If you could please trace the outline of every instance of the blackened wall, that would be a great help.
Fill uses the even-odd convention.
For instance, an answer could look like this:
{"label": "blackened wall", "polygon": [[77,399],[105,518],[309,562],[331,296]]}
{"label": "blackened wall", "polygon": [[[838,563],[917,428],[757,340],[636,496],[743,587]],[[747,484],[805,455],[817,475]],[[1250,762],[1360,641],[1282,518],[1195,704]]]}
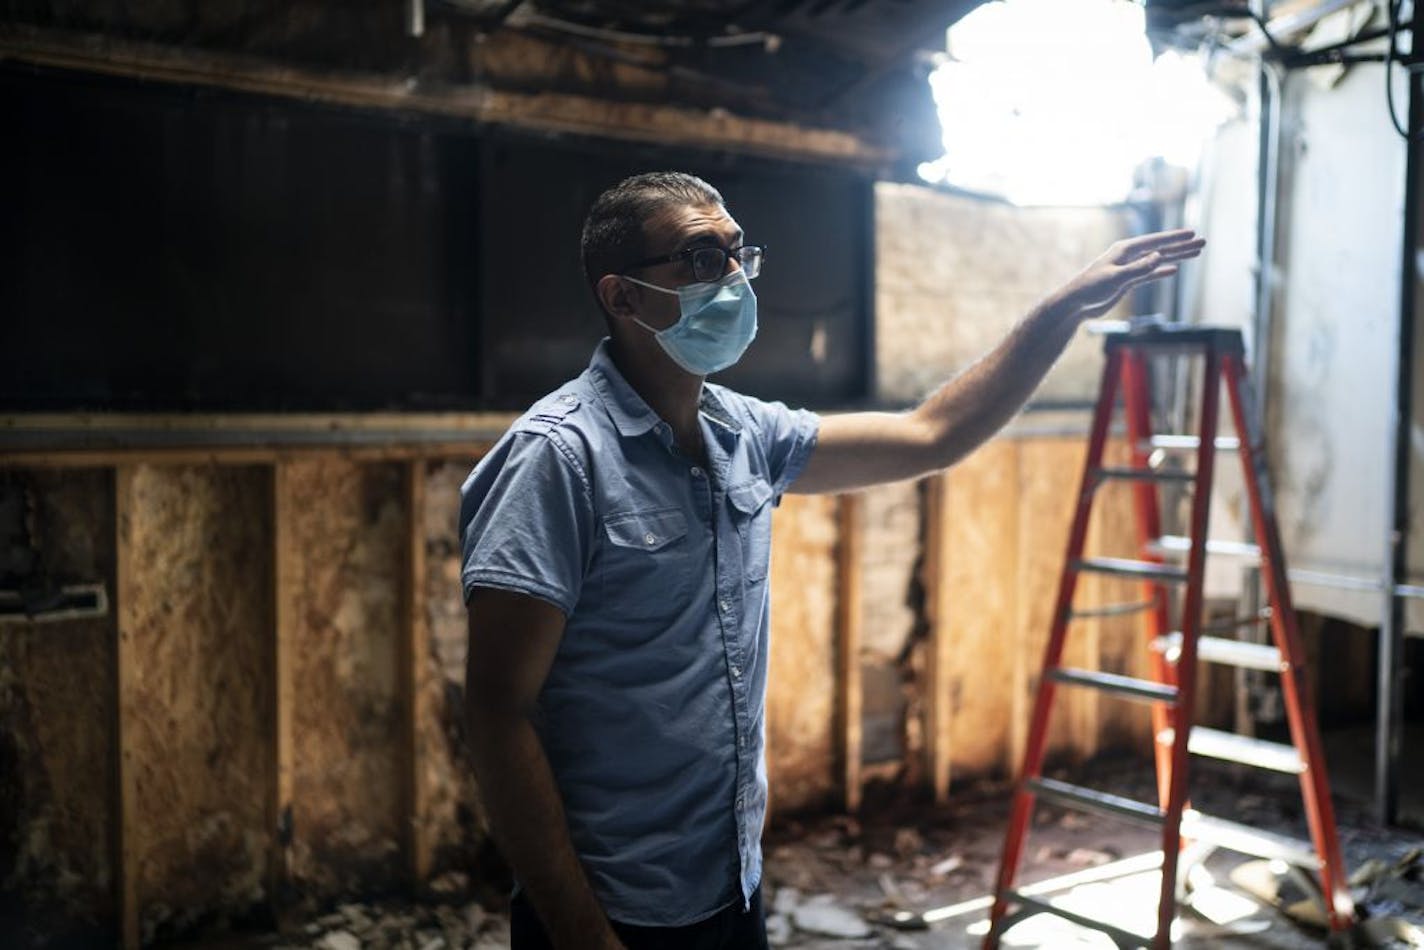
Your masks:
{"label": "blackened wall", "polygon": [[855,401],[869,391],[871,182],[840,169],[586,140],[521,138],[465,123],[331,109],[272,99],[20,68],[0,69],[0,120],[12,144],[0,157],[0,404],[0,408],[263,411],[518,408],[581,369],[604,327],[579,273],[577,242],[581,219],[599,190],[636,171],[674,167],[700,172],[720,187],[751,241],[771,246],[766,273],[755,285],[762,303],[762,335],[747,360],[722,381],[754,393],[820,405]]}

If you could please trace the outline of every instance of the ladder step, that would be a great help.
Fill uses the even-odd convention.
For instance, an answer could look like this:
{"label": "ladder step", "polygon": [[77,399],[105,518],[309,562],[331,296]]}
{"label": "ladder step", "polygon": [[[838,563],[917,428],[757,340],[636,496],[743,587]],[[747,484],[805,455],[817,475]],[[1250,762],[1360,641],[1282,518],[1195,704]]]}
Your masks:
{"label": "ladder step", "polygon": [[1182,837],[1212,844],[1218,847],[1266,859],[1280,860],[1294,866],[1319,871],[1320,860],[1309,843],[1242,824],[1204,815],[1193,810],[1184,811],[1180,828]]}
{"label": "ladder step", "polygon": [[[1206,547],[1208,554],[1213,554],[1240,557],[1250,559],[1259,559],[1261,555],[1260,547],[1254,543],[1224,540],[1208,540]],[[1148,542],[1145,549],[1149,554],[1156,556],[1165,556],[1190,553],[1191,547],[1191,539],[1184,536],[1164,536]]]}
{"label": "ladder step", "polygon": [[1195,481],[1195,473],[1172,470],[1163,470],[1127,467],[1105,467],[1092,470],[1092,476],[1101,479],[1188,483]]}
{"label": "ladder step", "polygon": [[1097,689],[1137,700],[1175,704],[1178,696],[1176,687],[1151,681],[1103,672],[1058,667],[1047,671],[1048,677],[1056,682]]}
{"label": "ladder step", "polygon": [[[1305,771],[1305,764],[1296,748],[1292,745],[1262,740],[1229,732],[1194,726],[1188,738],[1188,751],[1197,755],[1292,774],[1299,774]],[[1175,737],[1174,729],[1168,728],[1158,734],[1157,742],[1164,745],[1171,745]]]}
{"label": "ladder step", "polygon": [[[1270,645],[1252,643],[1231,639],[1203,636],[1198,638],[1197,645],[1198,659],[1223,665],[1279,673],[1284,671],[1287,667],[1278,648]],[[1175,663],[1180,656],[1182,635],[1179,631],[1158,637],[1153,643],[1153,648],[1161,652],[1168,661]]]}
{"label": "ladder step", "polygon": [[1048,778],[1034,777],[1026,780],[1025,785],[1041,798],[1079,809],[1124,819],[1153,828],[1160,828],[1163,821],[1162,811],[1154,805]]}
{"label": "ladder step", "polygon": [[1006,890],[1003,895],[1006,901],[1034,913],[1046,913],[1054,915],[1082,927],[1099,931],[1107,935],[1120,948],[1145,947],[1152,945],[1153,937],[1144,936],[1086,916],[1016,890]]}
{"label": "ladder step", "polygon": [[1125,616],[1155,608],[1156,604],[1155,600],[1146,600],[1070,610],[1068,616],[1070,620],[1093,618]]}
{"label": "ladder step", "polygon": [[[1166,434],[1153,436],[1143,442],[1139,448],[1143,451],[1149,451],[1153,449],[1174,450],[1197,450],[1200,445],[1200,437],[1192,435],[1173,435]],[[1240,440],[1236,437],[1216,437],[1215,442],[1215,449],[1219,451],[1238,451],[1240,447]]]}
{"label": "ladder step", "polygon": [[1091,558],[1072,562],[1071,569],[1162,582],[1186,582],[1188,571],[1184,568],[1145,561],[1114,558]]}

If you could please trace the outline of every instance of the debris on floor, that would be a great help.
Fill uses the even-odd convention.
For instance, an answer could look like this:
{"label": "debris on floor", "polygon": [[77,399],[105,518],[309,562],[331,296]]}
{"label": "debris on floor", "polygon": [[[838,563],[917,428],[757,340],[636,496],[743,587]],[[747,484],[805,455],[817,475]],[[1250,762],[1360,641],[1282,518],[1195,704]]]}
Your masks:
{"label": "debris on floor", "polygon": [[[766,836],[763,888],[769,943],[790,950],[968,950],[981,945],[1009,807],[1007,785],[983,783],[956,791],[950,806],[937,809],[891,790],[869,790],[860,818],[836,815],[780,819]],[[299,928],[226,945],[344,950],[492,950],[509,946],[508,921],[500,895],[473,897],[467,877],[453,874],[433,883],[430,902],[343,903]],[[1217,851],[1194,882],[1194,910],[1183,908],[1181,949],[1295,950],[1322,946],[1322,932],[1310,923],[1305,890],[1268,864]],[[1087,883],[1047,894],[1053,900],[1089,899],[1152,909],[1158,885],[1144,879],[1145,858],[1161,846],[1157,832],[1044,804],[1038,808],[1022,884],[1028,889],[1061,880]],[[1424,922],[1424,835],[1374,826],[1366,807],[1338,806],[1341,842],[1362,921],[1358,934],[1366,946],[1410,947]],[[1196,768],[1193,806],[1295,837],[1305,833],[1297,786],[1261,784],[1258,773],[1246,787],[1232,772]],[[1155,792],[1150,763],[1097,761],[1083,768],[1098,786],[1147,801]],[[1015,933],[1014,946],[1058,947],[1082,944],[1084,932],[1057,918],[1041,915],[1024,921]],[[1131,879],[1118,869],[1134,867]]]}

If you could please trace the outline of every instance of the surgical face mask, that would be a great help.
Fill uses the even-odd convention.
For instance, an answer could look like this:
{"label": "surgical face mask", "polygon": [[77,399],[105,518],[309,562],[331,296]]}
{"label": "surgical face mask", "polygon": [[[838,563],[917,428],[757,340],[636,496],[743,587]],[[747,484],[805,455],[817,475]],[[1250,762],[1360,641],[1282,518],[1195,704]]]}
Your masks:
{"label": "surgical face mask", "polygon": [[659,330],[634,317],[634,321],[650,332],[672,360],[692,375],[706,376],[726,368],[737,362],[755,337],[757,330],[756,297],[743,271],[737,269],[718,282],[692,284],[673,290],[628,277],[623,278],[650,289],[679,296],[681,318],[669,328]]}

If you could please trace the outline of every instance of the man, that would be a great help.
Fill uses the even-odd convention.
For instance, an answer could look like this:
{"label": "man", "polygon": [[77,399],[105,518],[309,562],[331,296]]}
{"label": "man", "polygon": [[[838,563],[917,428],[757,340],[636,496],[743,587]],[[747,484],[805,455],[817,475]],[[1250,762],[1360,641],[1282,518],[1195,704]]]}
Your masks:
{"label": "man", "polygon": [[585,273],[610,329],[585,372],[532,407],[475,469],[462,488],[463,585],[469,610],[468,713],[475,774],[495,833],[520,885],[512,906],[514,948],[765,947],[759,838],[766,800],[763,741],[771,509],[785,492],[840,492],[923,475],[950,466],[999,429],[1023,404],[1085,319],[1105,313],[1132,287],[1175,273],[1177,261],[1196,256],[1205,243],[1186,230],[1121,241],[1034,309],[994,350],[909,412],[816,416],[705,384],[705,377],[735,362],[756,334],[756,309],[751,284],[763,262],[710,184],[687,174],[663,173],[636,176],[603,193],[590,211],[581,240]]}

